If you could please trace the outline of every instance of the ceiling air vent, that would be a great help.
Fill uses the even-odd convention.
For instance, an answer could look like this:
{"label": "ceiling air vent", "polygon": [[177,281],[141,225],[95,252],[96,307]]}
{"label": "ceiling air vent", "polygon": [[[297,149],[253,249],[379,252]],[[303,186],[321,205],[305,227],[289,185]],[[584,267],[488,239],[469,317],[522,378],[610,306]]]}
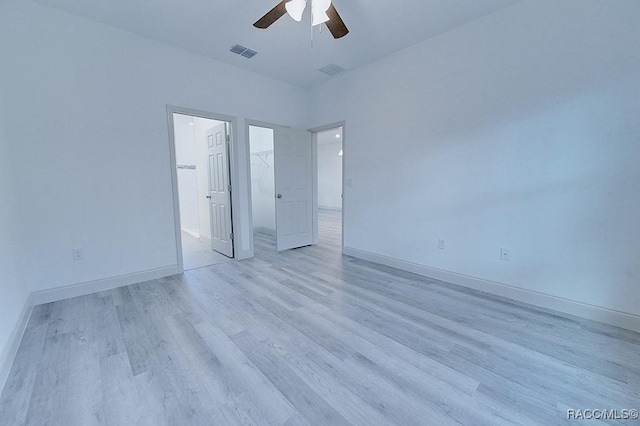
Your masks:
{"label": "ceiling air vent", "polygon": [[330,76],[334,76],[341,73],[345,71],[345,69],[337,65],[333,64],[329,64],[319,69],[319,71],[324,73]]}
{"label": "ceiling air vent", "polygon": [[236,44],[230,48],[230,51],[246,58],[251,58],[257,54],[257,52],[238,44]]}

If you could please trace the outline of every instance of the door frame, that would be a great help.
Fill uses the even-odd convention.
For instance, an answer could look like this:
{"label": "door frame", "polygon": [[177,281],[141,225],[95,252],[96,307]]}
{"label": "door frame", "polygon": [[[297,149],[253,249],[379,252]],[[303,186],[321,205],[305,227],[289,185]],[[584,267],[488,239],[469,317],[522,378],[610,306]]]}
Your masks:
{"label": "door frame", "polygon": [[341,121],[311,128],[307,130],[312,133],[312,149],[313,161],[312,159],[313,169],[312,174],[314,191],[313,200],[313,243],[318,244],[318,157],[317,150],[318,146],[317,139],[318,133],[329,130],[335,129],[341,127],[342,129],[342,144],[343,154],[341,159],[342,165],[342,180],[341,184],[342,188],[341,211],[341,253],[344,253],[345,209],[346,203],[345,180],[345,156],[347,155],[346,144],[346,121]]}
{"label": "door frame", "polygon": [[232,228],[234,233],[233,250],[235,259],[237,256],[237,242],[240,236],[240,222],[239,209],[234,207],[240,206],[238,178],[238,172],[236,138],[237,121],[236,117],[183,107],[172,105],[166,105],[169,141],[169,147],[173,201],[173,209],[175,229],[176,253],[179,273],[184,273],[182,242],[180,223],[177,170],[177,165],[175,145],[175,135],[173,113],[225,122],[229,123],[230,128],[229,133],[230,138],[229,145],[229,153],[230,181],[232,186],[231,199]]}

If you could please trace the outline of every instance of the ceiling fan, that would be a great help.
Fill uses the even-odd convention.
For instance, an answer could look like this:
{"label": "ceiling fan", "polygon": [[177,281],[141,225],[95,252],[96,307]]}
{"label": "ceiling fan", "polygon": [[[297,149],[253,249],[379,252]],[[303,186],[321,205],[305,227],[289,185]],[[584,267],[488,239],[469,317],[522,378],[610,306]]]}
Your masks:
{"label": "ceiling fan", "polygon": [[330,0],[283,0],[252,25],[257,28],[266,29],[287,12],[295,21],[300,21],[308,1],[311,3],[312,21],[312,26],[320,25],[324,22],[334,38],[337,39],[347,35],[349,31]]}

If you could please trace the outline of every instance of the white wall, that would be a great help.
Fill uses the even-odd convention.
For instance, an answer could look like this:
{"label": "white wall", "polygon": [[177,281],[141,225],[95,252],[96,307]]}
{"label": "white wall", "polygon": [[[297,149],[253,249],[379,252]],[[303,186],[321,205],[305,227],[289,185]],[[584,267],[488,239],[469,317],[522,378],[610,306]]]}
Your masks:
{"label": "white wall", "polygon": [[[122,31],[67,14],[29,1],[6,0],[0,18],[0,98],[8,107],[3,110],[4,136],[12,148],[12,161],[21,163],[22,174],[12,187],[20,221],[14,224],[20,237],[14,248],[17,268],[23,272],[21,286],[36,291],[172,266],[177,262],[166,108],[167,104],[234,116],[243,125],[245,117],[304,128],[308,123],[308,95],[304,90]],[[241,186],[248,187],[248,169],[244,125],[234,129]],[[250,250],[248,193],[244,192],[238,209],[244,226],[238,230],[238,250]],[[73,262],[71,248],[84,248],[85,260]]]}
{"label": "white wall", "polygon": [[[636,187],[640,179],[640,44],[640,1],[528,0],[409,48],[359,70],[343,75],[311,91],[313,125],[345,120],[348,130],[348,150],[345,154],[345,179],[353,185],[345,191],[345,246],[372,253],[613,310],[640,315],[640,193]],[[511,261],[498,260],[500,247],[511,248]],[[437,250],[438,237],[446,240],[446,250]]]}
{"label": "white wall", "polygon": [[178,114],[173,114],[176,158],[179,201],[181,229],[197,237],[199,236],[198,192],[197,169],[183,168],[179,166],[196,166],[196,147],[194,135],[194,125],[193,118],[189,116]]}
{"label": "white wall", "polygon": [[276,226],[275,211],[275,197],[274,154],[273,155],[274,143],[274,133],[272,129],[254,126],[249,126],[250,148],[251,180],[251,193],[253,217],[253,227],[265,230],[275,231]]}
{"label": "white wall", "polygon": [[[335,129],[325,132],[318,133],[318,147],[317,151],[318,163],[318,207],[335,210],[342,210],[342,157],[337,154],[342,148],[341,129]],[[336,135],[341,135],[337,139]]]}
{"label": "white wall", "polygon": [[0,253],[0,389],[1,391],[11,360],[10,338],[18,332],[17,326],[20,319],[20,315],[27,301],[29,294],[29,290],[19,276],[16,267],[15,249],[16,239],[15,231],[18,220],[14,195],[12,191],[16,181],[20,179],[23,172],[21,162],[16,163],[11,160],[11,147],[4,131],[6,126],[2,118],[7,106],[0,96],[0,201]]}

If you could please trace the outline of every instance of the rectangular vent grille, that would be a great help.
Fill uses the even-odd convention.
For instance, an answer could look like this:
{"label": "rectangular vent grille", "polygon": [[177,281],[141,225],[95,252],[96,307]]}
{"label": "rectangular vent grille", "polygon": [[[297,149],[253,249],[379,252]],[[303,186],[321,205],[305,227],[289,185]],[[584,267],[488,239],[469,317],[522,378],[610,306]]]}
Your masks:
{"label": "rectangular vent grille", "polygon": [[242,56],[246,58],[251,58],[257,54],[257,52],[246,47],[238,44],[236,44],[230,48],[230,51],[234,53]]}
{"label": "rectangular vent grille", "polygon": [[345,69],[337,65],[333,64],[329,64],[319,69],[319,71],[324,73],[330,76],[334,76],[341,73],[345,71]]}
{"label": "rectangular vent grille", "polygon": [[250,49],[246,49],[245,51],[241,53],[241,56],[248,58],[251,58],[257,54],[257,52]]}

